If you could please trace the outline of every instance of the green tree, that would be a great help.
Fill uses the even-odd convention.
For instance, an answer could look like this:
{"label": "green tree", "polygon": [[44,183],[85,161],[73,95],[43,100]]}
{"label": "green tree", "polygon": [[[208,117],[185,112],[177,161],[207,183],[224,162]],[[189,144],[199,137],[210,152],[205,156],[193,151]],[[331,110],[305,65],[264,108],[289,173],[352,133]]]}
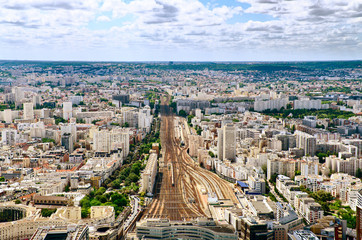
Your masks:
{"label": "green tree", "polygon": [[263,164],[265,165],[261,165],[263,166],[261,167],[265,175],[267,172],[267,164]]}
{"label": "green tree", "polygon": [[87,218],[89,214],[90,209],[88,208],[82,208],[81,211],[81,217],[83,218]]}
{"label": "green tree", "polygon": [[358,168],[356,172],[356,177],[361,178],[362,178],[362,169]]}
{"label": "green tree", "polygon": [[42,217],[49,217],[54,213],[56,212],[56,209],[49,209],[45,208],[41,210],[41,213]]}
{"label": "green tree", "polygon": [[270,180],[272,183],[276,183],[276,180],[278,176],[278,173],[274,173],[273,175],[272,173]]}
{"label": "green tree", "polygon": [[54,139],[46,138],[42,138],[42,143],[51,143],[49,142],[55,143],[55,140]]}
{"label": "green tree", "polygon": [[186,117],[187,115],[186,111],[182,110],[179,111],[179,116]]}

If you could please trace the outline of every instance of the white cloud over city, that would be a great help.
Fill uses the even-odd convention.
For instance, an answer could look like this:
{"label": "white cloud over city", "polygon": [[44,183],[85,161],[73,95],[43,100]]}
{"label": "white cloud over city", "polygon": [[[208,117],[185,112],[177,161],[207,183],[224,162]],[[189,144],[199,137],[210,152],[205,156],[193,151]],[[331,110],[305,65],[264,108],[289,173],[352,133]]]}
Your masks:
{"label": "white cloud over city", "polygon": [[194,60],[213,61],[286,60],[362,59],[362,0],[250,0],[198,1],[194,0],[41,0],[0,0],[0,59],[84,60],[123,61]]}

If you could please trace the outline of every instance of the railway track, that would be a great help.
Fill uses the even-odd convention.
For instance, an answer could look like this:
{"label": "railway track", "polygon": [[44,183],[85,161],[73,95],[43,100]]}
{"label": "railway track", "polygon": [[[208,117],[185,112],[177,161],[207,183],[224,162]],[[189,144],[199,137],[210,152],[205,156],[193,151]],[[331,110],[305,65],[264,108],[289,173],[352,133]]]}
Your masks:
{"label": "railway track", "polygon": [[[164,164],[159,170],[161,178],[156,188],[156,192],[152,201],[146,209],[142,218],[166,218],[175,221],[191,220],[203,216],[211,217],[209,212],[200,192],[200,188],[207,189],[208,192],[213,192],[221,199],[229,198],[233,200],[237,201],[229,183],[210,172],[198,166],[187,153],[188,143],[188,135],[182,130],[177,133],[182,135],[175,138],[176,130],[180,126],[186,126],[185,123],[179,124],[181,120],[175,117],[163,98],[161,109],[161,129],[160,133]],[[185,146],[181,147],[181,138]]]}

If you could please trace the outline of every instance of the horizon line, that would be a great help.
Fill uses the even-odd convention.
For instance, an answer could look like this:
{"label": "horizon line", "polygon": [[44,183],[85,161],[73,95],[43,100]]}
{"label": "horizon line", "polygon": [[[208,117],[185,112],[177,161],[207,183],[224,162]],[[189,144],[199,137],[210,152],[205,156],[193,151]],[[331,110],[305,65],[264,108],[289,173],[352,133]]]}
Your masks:
{"label": "horizon line", "polygon": [[196,60],[195,61],[187,60],[184,61],[180,60],[133,60],[135,61],[127,60],[119,61],[109,60],[43,60],[39,59],[37,60],[21,59],[23,60],[15,59],[0,59],[0,62],[57,62],[62,63],[66,62],[85,63],[172,63],[228,63],[292,63],[315,62],[357,62],[362,61],[362,59],[340,60],[248,60],[240,60],[242,61],[234,60],[227,61],[223,60],[204,60],[200,61]]}

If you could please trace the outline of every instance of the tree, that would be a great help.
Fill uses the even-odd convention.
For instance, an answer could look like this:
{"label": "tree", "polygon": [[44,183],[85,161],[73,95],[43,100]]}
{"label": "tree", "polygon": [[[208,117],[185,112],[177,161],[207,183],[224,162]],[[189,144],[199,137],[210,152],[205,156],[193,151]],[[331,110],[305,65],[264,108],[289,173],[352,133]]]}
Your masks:
{"label": "tree", "polygon": [[139,175],[138,177],[135,173],[131,173],[127,178],[126,180],[129,180],[131,182],[137,182],[139,179]]}
{"label": "tree", "polygon": [[15,200],[15,204],[20,204],[21,202],[21,200],[17,199]]}
{"label": "tree", "polygon": [[261,165],[263,166],[261,167],[265,175],[267,172],[267,164],[263,164],[265,165]]}
{"label": "tree", "polygon": [[42,138],[42,143],[51,143],[49,142],[55,143],[55,140],[50,138]]}
{"label": "tree", "polygon": [[95,195],[103,195],[106,191],[107,190],[103,187],[101,187],[96,191]]}
{"label": "tree", "polygon": [[358,168],[356,173],[356,177],[361,178],[362,178],[362,169]]}
{"label": "tree", "polygon": [[122,127],[127,128],[129,127],[129,123],[127,122],[125,122],[122,126]]}
{"label": "tree", "polygon": [[270,179],[270,180],[272,183],[276,183],[276,180],[278,176],[278,173],[274,173],[274,175],[273,173]]}
{"label": "tree", "polygon": [[82,208],[81,211],[81,217],[83,218],[87,218],[89,214],[89,210],[91,209],[86,208]]}
{"label": "tree", "polygon": [[196,117],[193,115],[189,115],[188,114],[187,119],[188,124],[192,124],[191,123],[192,118]]}
{"label": "tree", "polygon": [[296,129],[295,125],[292,125],[291,132],[293,135]]}
{"label": "tree", "polygon": [[185,117],[187,116],[187,114],[185,110],[180,110],[179,113],[180,116]]}
{"label": "tree", "polygon": [[56,212],[56,209],[49,209],[45,208],[41,210],[41,213],[42,217],[49,217],[54,213]]}
{"label": "tree", "polygon": [[0,178],[0,182],[4,182],[5,180],[5,179],[2,175]]}
{"label": "tree", "polygon": [[210,157],[214,158],[215,156],[213,152],[211,151],[210,151],[207,153],[211,156]]}

